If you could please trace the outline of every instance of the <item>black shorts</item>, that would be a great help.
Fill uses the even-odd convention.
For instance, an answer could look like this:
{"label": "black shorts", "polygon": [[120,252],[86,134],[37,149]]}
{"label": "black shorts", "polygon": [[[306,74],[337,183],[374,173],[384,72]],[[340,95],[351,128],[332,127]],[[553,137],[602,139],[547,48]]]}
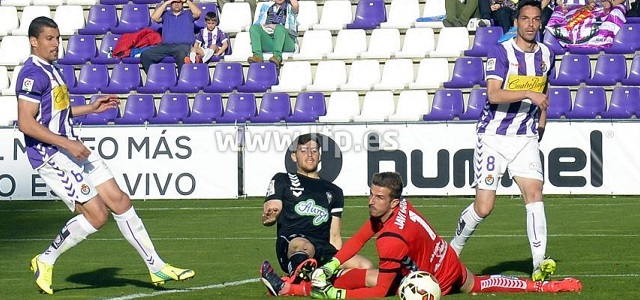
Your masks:
{"label": "black shorts", "polygon": [[295,238],[300,237],[308,239],[314,246],[315,250],[315,256],[312,258],[315,258],[319,266],[323,265],[331,260],[337,252],[336,248],[331,244],[327,241],[323,241],[315,239],[310,238],[302,234],[292,234],[284,236],[282,235],[277,237],[276,244],[276,254],[281,268],[284,272],[288,272],[287,264],[289,264],[288,253],[288,247],[291,240]]}

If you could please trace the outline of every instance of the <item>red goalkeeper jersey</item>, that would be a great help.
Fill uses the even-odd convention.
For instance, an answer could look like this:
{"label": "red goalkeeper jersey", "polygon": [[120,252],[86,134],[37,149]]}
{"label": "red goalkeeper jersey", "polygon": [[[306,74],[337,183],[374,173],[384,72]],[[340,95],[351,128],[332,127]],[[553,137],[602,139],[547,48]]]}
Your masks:
{"label": "red goalkeeper jersey", "polygon": [[366,298],[383,297],[395,294],[399,281],[414,268],[433,274],[439,282],[443,295],[449,294],[452,290],[457,291],[466,279],[466,268],[460,261],[455,253],[449,246],[435,231],[432,227],[408,201],[402,200],[389,219],[383,223],[376,219],[372,218],[365,223],[354,236],[349,239],[335,256],[341,262],[345,262],[356,254],[370,238],[377,234],[376,247],[379,257],[379,273],[376,287],[352,289],[347,290],[347,298]]}

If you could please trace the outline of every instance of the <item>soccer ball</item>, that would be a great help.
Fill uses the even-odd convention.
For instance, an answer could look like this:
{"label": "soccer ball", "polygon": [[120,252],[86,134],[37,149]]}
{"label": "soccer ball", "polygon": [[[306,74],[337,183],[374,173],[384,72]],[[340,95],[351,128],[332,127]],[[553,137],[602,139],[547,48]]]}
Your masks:
{"label": "soccer ball", "polygon": [[414,271],[403,278],[398,289],[398,294],[401,300],[439,300],[441,297],[441,290],[438,282],[434,276],[427,272],[423,271]]}

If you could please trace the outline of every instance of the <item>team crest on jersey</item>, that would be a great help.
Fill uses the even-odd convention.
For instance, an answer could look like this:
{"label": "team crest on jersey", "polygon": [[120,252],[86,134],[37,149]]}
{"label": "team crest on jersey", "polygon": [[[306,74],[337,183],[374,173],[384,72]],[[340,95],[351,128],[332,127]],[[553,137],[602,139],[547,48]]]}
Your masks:
{"label": "team crest on jersey", "polygon": [[82,184],[80,190],[82,194],[87,195],[89,194],[91,190],[89,186],[86,184]]}
{"label": "team crest on jersey", "polygon": [[24,78],[22,85],[22,90],[27,92],[31,92],[33,88],[34,82],[34,80],[30,78]]}
{"label": "team crest on jersey", "polygon": [[308,199],[297,203],[294,208],[296,213],[302,216],[313,216],[313,224],[317,226],[323,224],[329,220],[329,214],[328,210],[324,207],[317,205],[313,199]]}
{"label": "team crest on jersey", "polygon": [[331,203],[333,199],[332,200],[333,196],[331,192],[326,192],[326,195],[328,203]]}
{"label": "team crest on jersey", "polygon": [[488,185],[493,185],[495,181],[494,177],[490,174],[485,178],[485,183]]}
{"label": "team crest on jersey", "polygon": [[547,72],[547,66],[545,62],[543,61],[542,60],[540,67],[542,72],[545,73]]}
{"label": "team crest on jersey", "polygon": [[271,180],[269,184],[267,189],[266,196],[268,197],[274,194],[275,194],[275,180]]}
{"label": "team crest on jersey", "polygon": [[496,59],[497,58],[488,58],[486,64],[486,71],[495,71]]}

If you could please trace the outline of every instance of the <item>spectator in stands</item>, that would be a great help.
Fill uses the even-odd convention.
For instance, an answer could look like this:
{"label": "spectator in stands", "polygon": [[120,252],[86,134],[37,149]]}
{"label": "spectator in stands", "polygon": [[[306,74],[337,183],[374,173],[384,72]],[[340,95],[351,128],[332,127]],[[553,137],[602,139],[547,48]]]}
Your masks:
{"label": "spectator in stands", "polygon": [[212,11],[208,11],[205,16],[206,27],[201,29],[197,36],[194,44],[188,57],[185,58],[185,63],[208,63],[213,56],[221,57],[227,54],[227,50],[230,50],[229,45],[229,37],[216,25],[219,23],[219,19],[216,13]]}
{"label": "spectator in stands", "polygon": [[[252,19],[255,14],[257,4],[258,0],[244,0],[244,2],[248,3],[250,6],[251,13]],[[222,11],[223,7],[226,3],[233,2],[235,2],[235,0],[217,0],[217,5],[220,11]]]}
{"label": "spectator in stands", "polygon": [[[190,0],[168,0],[158,5],[151,15],[151,19],[155,22],[162,23],[162,43],[141,53],[141,61],[144,71],[148,72],[150,65],[159,62],[166,56],[173,56],[177,63],[179,73],[191,47],[195,41],[195,29],[194,20],[200,17],[201,9]],[[187,3],[188,9],[183,9],[183,3]],[[169,4],[171,9],[167,10]]]}
{"label": "spectator in stands", "polygon": [[[516,5],[518,5],[511,0],[479,0],[478,4],[480,13],[481,20],[488,20],[493,19],[495,24],[503,28],[503,32],[507,33],[513,25],[515,19]],[[481,22],[481,26],[487,23]]]}
{"label": "spectator in stands", "polygon": [[152,284],[161,285],[168,281],[181,281],[191,278],[196,274],[193,270],[173,267],[162,260],[156,251],[142,220],[137,214],[128,195],[123,192],[114,178],[113,173],[100,156],[85,145],[75,132],[71,118],[118,108],[119,100],[115,95],[103,95],[90,104],[72,106],[66,83],[59,69],[53,63],[57,60],[60,35],[57,23],[48,17],[37,17],[30,23],[28,31],[31,53],[18,74],[16,90],[19,130],[24,134],[25,152],[33,169],[47,185],[75,215],[69,219],[46,250],[32,258],[30,265],[38,289],[44,293],[53,294],[52,283],[54,266],[60,256],[86,239],[105,225],[111,213],[122,235],[136,250],[148,267]]}
{"label": "spectator in stands", "polygon": [[445,9],[446,17],[443,21],[443,24],[447,27],[466,27],[469,21],[478,11],[478,0],[445,0]]}
{"label": "spectator in stands", "polygon": [[282,52],[294,52],[297,41],[297,15],[299,7],[298,0],[276,0],[267,5],[261,6],[258,18],[251,27],[249,31],[253,56],[248,58],[248,63],[263,62],[263,51],[273,52],[273,56],[269,60],[279,67],[282,61]]}

